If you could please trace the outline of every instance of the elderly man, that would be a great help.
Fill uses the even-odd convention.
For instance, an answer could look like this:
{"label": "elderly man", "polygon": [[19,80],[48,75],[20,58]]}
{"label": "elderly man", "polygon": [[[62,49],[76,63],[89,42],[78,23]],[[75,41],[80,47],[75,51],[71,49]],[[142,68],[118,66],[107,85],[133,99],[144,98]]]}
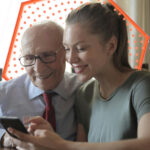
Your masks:
{"label": "elderly man", "polygon": [[[25,67],[27,74],[23,75],[18,78],[11,80],[7,82],[0,83],[0,116],[16,116],[22,119],[23,117],[36,116],[38,115],[43,116],[49,121],[52,118],[50,122],[58,134],[65,139],[74,140],[76,133],[76,123],[74,115],[73,105],[74,105],[75,92],[77,88],[80,84],[77,80],[76,76],[72,74],[66,73],[64,75],[65,67],[65,52],[62,43],[63,34],[63,30],[60,26],[53,22],[45,22],[47,23],[38,24],[33,26],[25,31],[21,43],[22,49],[21,51],[22,55],[19,60],[21,64]],[[0,131],[1,142],[4,147],[12,147],[11,138],[5,130],[1,128]],[[51,109],[54,109],[53,114],[49,119],[49,113],[48,108],[47,110],[48,105],[46,101],[48,93],[51,93],[51,103],[52,101]]]}

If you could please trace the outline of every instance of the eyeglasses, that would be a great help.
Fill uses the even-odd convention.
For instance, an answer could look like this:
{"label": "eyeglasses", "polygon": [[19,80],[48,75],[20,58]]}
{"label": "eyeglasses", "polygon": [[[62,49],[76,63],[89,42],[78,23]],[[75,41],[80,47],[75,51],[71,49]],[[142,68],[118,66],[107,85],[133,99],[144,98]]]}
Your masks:
{"label": "eyeglasses", "polygon": [[56,51],[54,52],[46,52],[36,56],[34,55],[26,55],[19,58],[20,64],[25,67],[31,66],[35,64],[36,60],[36,59],[40,59],[41,62],[47,64],[48,63],[52,63],[56,61],[56,58],[57,54],[61,48]]}

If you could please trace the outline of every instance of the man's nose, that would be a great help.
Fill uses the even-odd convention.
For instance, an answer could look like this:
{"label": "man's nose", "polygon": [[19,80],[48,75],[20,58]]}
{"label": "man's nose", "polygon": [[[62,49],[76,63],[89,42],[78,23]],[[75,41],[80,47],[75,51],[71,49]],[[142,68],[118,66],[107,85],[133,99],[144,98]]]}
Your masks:
{"label": "man's nose", "polygon": [[66,53],[66,59],[70,64],[78,62],[79,58],[77,52],[76,52],[72,50]]}
{"label": "man's nose", "polygon": [[39,57],[37,58],[36,58],[34,66],[34,70],[38,72],[42,70],[45,64],[41,61]]}

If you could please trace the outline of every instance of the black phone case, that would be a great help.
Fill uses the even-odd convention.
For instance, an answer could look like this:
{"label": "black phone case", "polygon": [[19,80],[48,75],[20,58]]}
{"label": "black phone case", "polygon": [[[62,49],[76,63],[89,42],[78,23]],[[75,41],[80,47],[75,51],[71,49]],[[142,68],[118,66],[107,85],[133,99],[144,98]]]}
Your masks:
{"label": "black phone case", "polygon": [[10,135],[16,138],[18,138],[10,133],[9,133],[10,132],[6,129],[10,127],[25,133],[28,133],[26,129],[23,124],[19,118],[4,117],[0,117],[0,122],[2,125],[6,130]]}

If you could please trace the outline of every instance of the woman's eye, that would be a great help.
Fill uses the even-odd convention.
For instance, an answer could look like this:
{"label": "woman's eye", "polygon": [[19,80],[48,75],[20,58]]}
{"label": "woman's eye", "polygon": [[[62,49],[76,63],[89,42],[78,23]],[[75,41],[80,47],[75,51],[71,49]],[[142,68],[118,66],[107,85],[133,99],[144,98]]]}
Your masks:
{"label": "woman's eye", "polygon": [[79,52],[83,52],[87,49],[83,48],[77,48],[77,51]]}

